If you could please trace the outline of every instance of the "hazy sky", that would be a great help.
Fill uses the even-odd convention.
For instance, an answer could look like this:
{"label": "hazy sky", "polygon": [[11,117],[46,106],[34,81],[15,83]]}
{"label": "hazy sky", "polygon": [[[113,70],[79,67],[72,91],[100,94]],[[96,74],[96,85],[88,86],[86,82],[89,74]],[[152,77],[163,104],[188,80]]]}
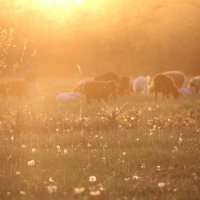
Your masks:
{"label": "hazy sky", "polygon": [[106,70],[106,68],[120,70],[123,66],[127,67],[128,71],[139,71],[135,66],[140,66],[141,70],[153,71],[162,68],[169,68],[166,66],[172,66],[178,68],[187,68],[190,66],[196,69],[199,64],[199,58],[198,58],[200,47],[200,2],[196,0],[118,0],[31,0],[2,0],[0,3],[0,26],[14,29],[14,43],[17,47],[12,52],[19,56],[19,49],[22,49],[25,39],[28,39],[27,52],[29,48],[38,49],[37,61],[42,68],[50,67],[58,69],[71,69],[77,63],[83,66],[84,70],[93,72]]}

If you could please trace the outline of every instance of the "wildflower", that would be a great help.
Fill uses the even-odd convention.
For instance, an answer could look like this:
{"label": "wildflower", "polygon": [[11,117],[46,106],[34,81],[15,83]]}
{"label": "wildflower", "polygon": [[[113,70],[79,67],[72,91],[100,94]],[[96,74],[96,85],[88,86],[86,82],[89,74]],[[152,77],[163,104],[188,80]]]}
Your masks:
{"label": "wildflower", "polygon": [[16,171],[16,175],[20,175],[22,173],[20,171]]}
{"label": "wildflower", "polygon": [[125,156],[126,154],[126,152],[122,152],[122,155]]}
{"label": "wildflower", "polygon": [[31,160],[27,162],[28,166],[32,166],[35,165],[35,161],[33,160]]}
{"label": "wildflower", "polygon": [[34,148],[32,148],[32,153],[36,152],[36,149]]}
{"label": "wildflower", "polygon": [[141,168],[146,168],[145,164],[143,164],[142,163]]}
{"label": "wildflower", "polygon": [[21,190],[19,193],[21,194],[19,195],[26,195],[26,192],[25,192]]}
{"label": "wildflower", "polygon": [[88,142],[87,147],[91,147],[91,144],[89,143]]}
{"label": "wildflower", "polygon": [[27,148],[26,147],[26,145],[22,144],[21,147],[23,149]]}
{"label": "wildflower", "polygon": [[67,149],[64,149],[64,153],[65,155],[69,152],[68,151]]}
{"label": "wildflower", "polygon": [[47,186],[47,189],[50,194],[54,193],[55,192],[56,194],[57,190],[57,186],[55,185],[51,185]]}
{"label": "wildflower", "polygon": [[139,138],[136,138],[135,141],[139,141]]}
{"label": "wildflower", "polygon": [[92,192],[91,190],[89,194],[92,196],[98,196],[102,193],[101,192],[100,190],[92,190]]}
{"label": "wildflower", "polygon": [[58,144],[56,147],[57,147],[57,152],[61,152],[61,148]]}
{"label": "wildflower", "polygon": [[11,136],[11,140],[13,143],[14,139],[14,136]]}
{"label": "wildflower", "polygon": [[126,182],[130,180],[130,179],[131,178],[127,177],[124,179]]}
{"label": "wildflower", "polygon": [[150,107],[149,106],[148,111],[152,111],[152,108]]}
{"label": "wildflower", "polygon": [[179,138],[178,141],[178,143],[182,143],[183,139],[181,138]]}
{"label": "wildflower", "polygon": [[177,190],[177,188],[173,188],[175,189],[172,191],[176,192]]}
{"label": "wildflower", "polygon": [[85,188],[83,187],[77,187],[75,188],[74,189],[74,193],[76,194],[80,194],[84,192],[85,190]]}
{"label": "wildflower", "polygon": [[158,187],[162,188],[163,186],[164,188],[165,184],[164,182],[160,182],[159,184],[158,182]]}
{"label": "wildflower", "polygon": [[132,178],[132,179],[137,180],[140,178],[136,175],[135,174]]}
{"label": "wildflower", "polygon": [[160,166],[157,166],[157,171],[160,171]]}
{"label": "wildflower", "polygon": [[49,182],[54,182],[54,179],[51,177],[49,177]]}
{"label": "wildflower", "polygon": [[96,182],[96,176],[90,176],[89,178],[89,182]]}

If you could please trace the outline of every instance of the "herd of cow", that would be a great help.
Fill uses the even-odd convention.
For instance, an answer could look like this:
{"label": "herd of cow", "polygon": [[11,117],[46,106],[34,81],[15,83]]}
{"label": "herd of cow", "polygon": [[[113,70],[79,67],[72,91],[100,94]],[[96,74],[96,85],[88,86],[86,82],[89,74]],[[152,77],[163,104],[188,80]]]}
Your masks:
{"label": "herd of cow", "polygon": [[[163,98],[170,98],[170,96],[176,98],[181,95],[182,96],[188,96],[198,94],[200,90],[200,76],[193,77],[188,82],[184,73],[179,71],[169,71],[158,74],[151,78],[148,76],[140,76],[132,80],[126,76],[120,77],[113,72],[108,72],[95,77],[89,79],[81,80],[77,87],[71,92],[67,92],[58,94],[56,98],[57,101],[66,101],[80,98],[81,95],[85,96],[88,104],[93,100],[101,101],[102,100],[106,101],[110,99],[116,99],[117,96],[130,95],[131,93],[144,94],[142,95],[154,94],[156,99],[158,98],[158,94],[161,93]],[[13,81],[8,81],[10,82],[0,84],[0,94],[5,97],[10,96],[17,96],[20,98],[24,96],[27,97],[34,96],[36,93],[36,75],[33,73],[28,73],[23,80]]]}
{"label": "herd of cow", "polygon": [[200,76],[193,77],[187,84],[185,73],[178,71],[168,71],[155,75],[152,79],[148,76],[146,77],[140,76],[133,80],[131,80],[126,76],[119,78],[116,74],[112,72],[108,72],[101,75],[95,77],[89,80],[82,80],[78,86],[76,87],[74,91],[85,95],[87,103],[90,103],[92,99],[100,101],[102,100],[106,101],[111,98],[116,99],[117,95],[121,96],[125,94],[129,94],[132,92],[146,95],[154,93],[156,100],[158,96],[158,92],[162,94],[163,98],[170,98],[170,96],[176,98],[181,95],[186,96],[192,95],[194,94],[198,94],[200,90]]}

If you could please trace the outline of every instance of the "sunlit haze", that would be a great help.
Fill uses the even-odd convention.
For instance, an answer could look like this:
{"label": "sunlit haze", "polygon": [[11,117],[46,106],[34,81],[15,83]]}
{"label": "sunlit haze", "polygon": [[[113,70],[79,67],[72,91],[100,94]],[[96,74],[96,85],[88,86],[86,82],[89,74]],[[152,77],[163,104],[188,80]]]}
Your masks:
{"label": "sunlit haze", "polygon": [[25,56],[28,60],[34,49],[38,49],[35,59],[39,68],[46,74],[46,68],[51,69],[47,72],[62,74],[65,72],[74,73],[76,64],[80,65],[84,73],[92,73],[112,70],[122,72],[125,66],[128,72],[141,73],[152,73],[163,69],[168,70],[172,68],[180,69],[185,68],[187,72],[191,66],[195,70],[199,70],[199,47],[198,43],[200,36],[199,15],[200,3],[196,0],[183,0],[180,4],[178,1],[164,0],[76,0],[9,0],[5,1],[0,1],[0,27],[12,28],[13,32],[13,43],[16,48],[10,49],[10,52],[7,65],[11,66],[18,61],[24,44],[24,40],[28,40]]}

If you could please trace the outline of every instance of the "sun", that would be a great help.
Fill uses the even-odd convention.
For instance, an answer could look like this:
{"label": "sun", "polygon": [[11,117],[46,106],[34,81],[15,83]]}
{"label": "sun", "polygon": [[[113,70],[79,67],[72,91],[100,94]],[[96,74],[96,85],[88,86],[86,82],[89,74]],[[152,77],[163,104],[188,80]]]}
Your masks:
{"label": "sun", "polygon": [[53,5],[54,3],[54,5],[57,4],[57,5],[62,4],[60,5],[64,4],[68,5],[66,4],[70,5],[71,3],[71,5],[75,4],[79,4],[83,3],[84,0],[39,0],[40,3],[45,4]]}
{"label": "sun", "polygon": [[77,10],[83,9],[84,6],[85,8],[85,2],[88,0],[28,0],[30,1],[24,0],[18,0],[16,1],[21,1],[24,5],[29,4],[35,11],[39,11],[39,13],[47,19],[51,21],[53,21],[59,24],[63,23],[63,21],[70,20],[74,19],[75,13],[79,11]]}

